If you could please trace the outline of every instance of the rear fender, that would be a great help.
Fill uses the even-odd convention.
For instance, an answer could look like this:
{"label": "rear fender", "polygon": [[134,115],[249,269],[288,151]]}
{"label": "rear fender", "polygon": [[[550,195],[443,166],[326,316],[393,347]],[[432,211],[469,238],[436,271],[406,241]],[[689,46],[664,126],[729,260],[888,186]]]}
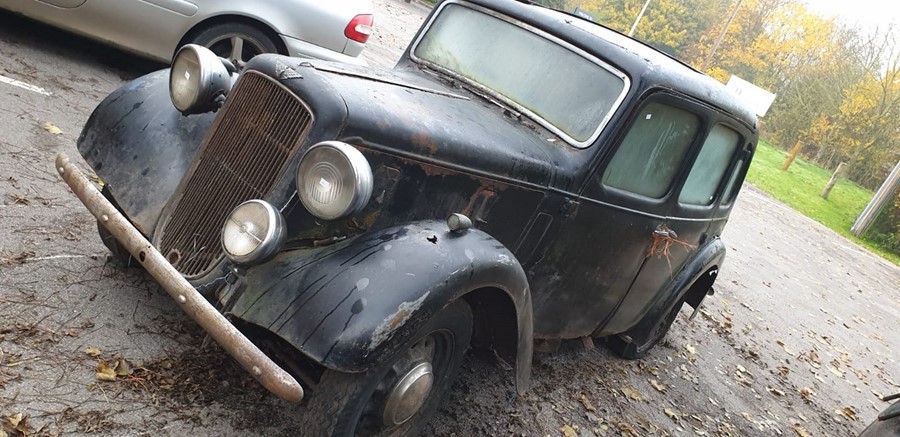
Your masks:
{"label": "rear fender", "polygon": [[165,69],[140,77],[116,90],[104,99],[95,109],[85,125],[77,142],[79,152],[102,180],[120,208],[146,237],[152,234],[162,209],[174,193],[215,116],[214,113],[184,116],[176,110],[170,99],[168,85],[169,70]]}
{"label": "rear fender", "polygon": [[683,299],[693,307],[697,309],[710,290],[717,273],[716,266],[721,266],[725,256],[726,248],[722,240],[716,237],[698,251],[669,283],[665,289],[657,295],[653,302],[648,306],[649,310],[640,318],[637,325],[628,329],[628,334],[634,338],[641,338],[649,335],[655,327],[658,320],[670,311],[673,305]]}
{"label": "rear fender", "polygon": [[528,283],[524,271],[512,253],[490,235],[475,229],[452,233],[442,221],[424,221],[394,227],[366,234],[349,241],[321,249],[284,252],[268,263],[248,270],[230,310],[233,316],[273,332],[304,354],[328,368],[346,372],[363,372],[392,357],[417,331],[422,324],[447,305],[470,292],[488,289],[501,290],[512,304],[507,308],[514,308],[517,338],[507,339],[506,350],[515,350],[517,388],[522,392],[528,387],[532,352],[532,310]]}

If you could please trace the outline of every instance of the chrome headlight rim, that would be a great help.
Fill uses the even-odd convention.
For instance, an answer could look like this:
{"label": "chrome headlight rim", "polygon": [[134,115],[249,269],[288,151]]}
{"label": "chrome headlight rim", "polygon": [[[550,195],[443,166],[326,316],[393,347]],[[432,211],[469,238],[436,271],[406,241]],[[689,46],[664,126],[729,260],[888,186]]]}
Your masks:
{"label": "chrome headlight rim", "polygon": [[[228,215],[225,222],[222,226],[220,241],[225,256],[231,261],[239,265],[244,265],[257,264],[270,258],[276,254],[282,247],[286,236],[286,225],[283,216],[278,209],[266,201],[258,199],[252,199],[242,203],[234,208]],[[241,255],[237,255],[230,252],[225,240],[225,228],[239,210],[248,207],[248,205],[261,206],[265,212],[267,229],[265,234],[258,246],[246,254]]]}
{"label": "chrome headlight rim", "polygon": [[173,59],[170,70],[169,85],[170,98],[177,110],[186,115],[204,113],[217,110],[221,105],[229,92],[233,83],[230,73],[220,58],[207,48],[196,44],[186,44],[179,49]]}
{"label": "chrome headlight rim", "polygon": [[[350,216],[359,212],[368,204],[372,194],[374,182],[374,177],[370,164],[363,154],[354,146],[340,141],[325,141],[316,144],[305,151],[298,164],[295,180],[299,199],[305,208],[316,217],[323,220],[336,220]],[[353,183],[351,188],[353,191],[347,204],[335,212],[323,211],[316,202],[311,199],[304,183],[305,171],[310,170],[310,167],[318,162],[311,162],[319,152],[328,149],[336,151],[343,160],[344,169],[352,174]]]}

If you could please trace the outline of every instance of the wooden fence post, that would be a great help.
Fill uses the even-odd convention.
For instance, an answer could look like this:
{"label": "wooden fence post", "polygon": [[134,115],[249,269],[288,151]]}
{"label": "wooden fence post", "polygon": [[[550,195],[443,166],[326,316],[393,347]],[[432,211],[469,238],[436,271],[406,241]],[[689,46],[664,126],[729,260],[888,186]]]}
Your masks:
{"label": "wooden fence post", "polygon": [[790,166],[793,162],[797,155],[803,147],[803,143],[801,141],[797,141],[783,165],[782,171],[786,171]]}
{"label": "wooden fence post", "polygon": [[841,162],[836,169],[822,191],[821,196],[825,199],[827,199],[830,192],[832,190],[838,179],[841,175],[847,163],[845,162]]}

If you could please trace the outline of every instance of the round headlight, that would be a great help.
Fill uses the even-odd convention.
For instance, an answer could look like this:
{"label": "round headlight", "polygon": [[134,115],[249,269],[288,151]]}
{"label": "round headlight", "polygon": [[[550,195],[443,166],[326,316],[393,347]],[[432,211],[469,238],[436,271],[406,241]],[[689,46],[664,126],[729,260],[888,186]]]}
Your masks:
{"label": "round headlight", "polygon": [[197,114],[217,110],[230,90],[232,83],[230,75],[222,61],[213,52],[206,48],[195,44],[188,44],[179,49],[173,61],[170,71],[170,93],[173,104],[181,112],[185,114]]}
{"label": "round headlight", "polygon": [[347,144],[336,141],[328,141],[314,145],[301,158],[297,174],[297,190],[301,201],[308,211],[317,217],[326,220],[332,220],[348,216],[361,210],[369,201],[373,188],[373,176],[369,163],[359,150]]}
{"label": "round headlight", "polygon": [[261,200],[250,200],[239,205],[231,212],[226,220],[222,230],[222,246],[229,259],[240,264],[254,263],[265,259],[275,254],[281,246],[285,238],[285,228],[283,216],[270,204]]}

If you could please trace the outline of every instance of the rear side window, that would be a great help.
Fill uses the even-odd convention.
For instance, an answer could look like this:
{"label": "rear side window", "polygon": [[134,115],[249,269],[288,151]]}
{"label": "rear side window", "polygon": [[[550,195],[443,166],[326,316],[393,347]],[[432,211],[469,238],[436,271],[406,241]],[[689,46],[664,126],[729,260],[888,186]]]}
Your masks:
{"label": "rear side window", "polygon": [[603,176],[603,185],[654,198],[661,198],[667,193],[697,132],[700,121],[696,115],[684,110],[658,102],[647,104],[633,123],[609,164]]}
{"label": "rear side window", "polygon": [[739,160],[732,173],[726,186],[726,188],[721,200],[720,204],[727,205],[731,203],[736,193],[736,184],[740,173],[744,167],[744,159]]}
{"label": "rear side window", "polygon": [[712,130],[704,143],[679,196],[679,203],[706,206],[712,204],[719,186],[740,143],[740,137],[738,133],[731,129],[722,125],[716,125]]}

